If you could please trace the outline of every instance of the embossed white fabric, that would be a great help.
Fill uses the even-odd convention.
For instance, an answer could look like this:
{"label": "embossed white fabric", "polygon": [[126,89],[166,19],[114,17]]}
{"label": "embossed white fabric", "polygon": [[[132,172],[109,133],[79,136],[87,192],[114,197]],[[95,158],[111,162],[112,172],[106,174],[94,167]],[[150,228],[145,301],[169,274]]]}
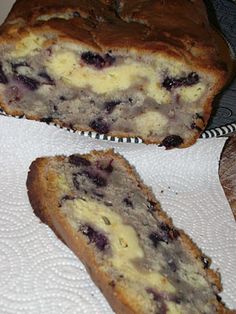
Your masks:
{"label": "embossed white fabric", "polygon": [[92,282],[81,263],[65,245],[61,243],[47,226],[41,223],[34,215],[28,200],[25,183],[29,166],[34,159],[40,156],[52,156],[56,154],[71,154],[77,152],[87,152],[93,149],[101,149],[113,147],[127,158],[136,168],[145,182],[152,188],[163,207],[173,219],[175,224],[190,234],[194,240],[213,261],[213,266],[221,271],[224,290],[222,296],[227,305],[236,308],[236,227],[231,211],[219,182],[217,171],[219,158],[225,139],[215,139],[201,140],[195,145],[189,149],[167,151],[154,145],[147,146],[142,144],[120,144],[90,139],[41,123],[0,116],[0,165],[1,169],[0,184],[0,313],[39,314],[77,313],[84,314],[97,313],[101,314],[112,313],[111,309],[102,295]]}

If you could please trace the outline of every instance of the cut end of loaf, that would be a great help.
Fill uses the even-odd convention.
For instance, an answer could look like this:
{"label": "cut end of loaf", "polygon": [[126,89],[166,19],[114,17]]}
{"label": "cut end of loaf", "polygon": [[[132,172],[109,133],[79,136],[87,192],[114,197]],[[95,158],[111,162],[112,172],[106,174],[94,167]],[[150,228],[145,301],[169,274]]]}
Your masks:
{"label": "cut end of loaf", "polygon": [[18,43],[13,51],[4,47],[4,55],[1,59],[0,68],[0,87],[2,108],[11,115],[21,114],[31,119],[54,122],[75,130],[94,131],[98,133],[121,137],[141,137],[145,143],[160,143],[167,148],[184,147],[195,141],[204,129],[209,117],[210,110],[209,104],[215,92],[216,77],[199,69],[164,55],[141,53],[137,51],[130,53],[122,53],[122,51],[108,51],[104,52],[90,51],[84,46],[79,47],[72,44],[54,44],[44,47],[47,38],[31,34]]}
{"label": "cut end of loaf", "polygon": [[[1,29],[2,34],[0,48],[0,79],[1,107],[9,115],[24,115],[28,118],[43,121],[50,121],[74,130],[91,131],[118,137],[140,137],[146,143],[158,143],[167,148],[186,147],[194,143],[206,127],[211,111],[211,104],[214,97],[225,83],[227,70],[221,59],[214,41],[210,38],[215,36],[208,23],[202,1],[193,2],[185,0],[175,6],[165,3],[140,1],[139,6],[135,9],[135,3],[125,1],[117,3],[100,1],[86,5],[82,2],[76,5],[71,1],[65,6],[56,4],[54,0],[50,0],[47,4],[35,6],[34,1],[29,5],[26,19],[24,2],[17,1],[11,13]],[[157,20],[152,12],[162,13],[168,21],[168,29],[165,29],[161,16]],[[188,16],[194,16],[193,22],[189,20]]]}

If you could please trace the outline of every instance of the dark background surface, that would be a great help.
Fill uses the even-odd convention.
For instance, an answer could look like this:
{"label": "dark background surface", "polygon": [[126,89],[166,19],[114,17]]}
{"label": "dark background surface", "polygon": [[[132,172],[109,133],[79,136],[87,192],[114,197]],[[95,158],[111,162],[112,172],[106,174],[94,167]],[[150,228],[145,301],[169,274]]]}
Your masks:
{"label": "dark background surface", "polygon": [[[206,0],[207,7],[211,22],[220,29],[223,34],[227,40],[232,49],[235,57],[236,55],[236,4],[234,1],[226,0]],[[211,129],[217,127],[236,122],[236,77],[229,86],[216,99],[214,103],[214,110],[207,129]]]}

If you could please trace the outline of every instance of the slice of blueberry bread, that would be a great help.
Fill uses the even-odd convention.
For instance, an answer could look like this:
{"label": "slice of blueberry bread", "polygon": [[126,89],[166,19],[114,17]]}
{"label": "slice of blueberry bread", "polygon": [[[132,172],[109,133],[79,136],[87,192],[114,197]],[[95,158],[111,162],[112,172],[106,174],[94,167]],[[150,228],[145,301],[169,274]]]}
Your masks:
{"label": "slice of blueberry bread", "polygon": [[30,168],[27,183],[29,198],[35,213],[42,221],[50,226],[58,236],[69,246],[85,265],[92,278],[103,293],[116,313],[124,314],[129,313],[143,314],[162,313],[222,313],[227,312],[218,295],[221,289],[218,274],[209,269],[210,261],[196,246],[184,232],[175,228],[171,221],[161,209],[159,204],[150,191],[142,182],[135,172],[123,158],[112,151],[94,152],[87,155],[80,155],[76,154],[69,157],[42,158],[34,161]]}
{"label": "slice of blueberry bread", "polygon": [[121,137],[140,137],[147,143],[160,143],[168,148],[189,146],[198,138],[206,125],[211,111],[212,99],[225,83],[227,69],[218,50],[216,34],[209,25],[205,7],[202,0],[164,0],[126,0],[116,1],[108,0],[92,1],[22,0],[17,0],[9,16],[0,29],[0,106],[7,114],[21,116],[46,122],[54,122],[62,126],[76,130],[90,131]]}

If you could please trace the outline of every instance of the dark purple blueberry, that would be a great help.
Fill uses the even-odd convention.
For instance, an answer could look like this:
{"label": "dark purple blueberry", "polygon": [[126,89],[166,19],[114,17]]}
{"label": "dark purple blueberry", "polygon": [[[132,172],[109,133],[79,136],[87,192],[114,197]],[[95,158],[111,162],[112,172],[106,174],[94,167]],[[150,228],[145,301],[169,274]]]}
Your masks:
{"label": "dark purple blueberry", "polygon": [[128,198],[130,197],[127,197],[123,199],[123,204],[124,202],[126,206],[129,207],[134,208],[133,205],[132,201]]}
{"label": "dark purple blueberry", "polygon": [[201,260],[204,266],[204,269],[208,269],[210,266],[210,260],[205,256],[201,256]]}
{"label": "dark purple blueberry", "polygon": [[108,52],[107,55],[106,53],[104,57],[105,63],[106,66],[110,66],[114,64],[116,60],[117,59],[113,56],[111,56]]}
{"label": "dark purple blueberry", "polygon": [[12,71],[15,73],[18,73],[18,68],[21,67],[30,67],[28,63],[24,61],[16,63],[12,63],[11,65],[12,67]]}
{"label": "dark purple blueberry", "polygon": [[171,228],[166,224],[162,222],[160,226],[161,231],[168,234],[169,238],[172,240],[176,239],[178,238],[180,234],[179,235],[179,231],[174,228]]}
{"label": "dark purple blueberry", "polygon": [[114,57],[109,54],[105,54],[103,57],[100,55],[89,51],[87,52],[82,53],[81,58],[86,64],[91,65],[97,68],[97,69],[101,69],[105,67],[110,66],[115,62],[115,57]]}
{"label": "dark purple blueberry", "polygon": [[24,85],[26,87],[30,90],[32,91],[37,90],[40,84],[39,81],[36,80],[32,78],[22,75],[17,75],[17,80],[21,81]]}
{"label": "dark purple blueberry", "polygon": [[152,288],[148,288],[146,289],[147,293],[149,293],[153,295],[153,299],[156,301],[160,301],[164,299],[163,298],[160,293],[159,293]]}
{"label": "dark purple blueberry", "polygon": [[96,196],[100,198],[104,198],[104,194],[103,193],[99,191],[93,190],[92,193]]}
{"label": "dark purple blueberry", "polygon": [[2,65],[0,62],[0,84],[7,84],[8,83],[8,79],[6,75],[3,70]]}
{"label": "dark purple blueberry", "polygon": [[41,72],[37,75],[39,76],[45,80],[43,83],[44,84],[51,85],[55,85],[55,81],[45,72]]}
{"label": "dark purple blueberry", "polygon": [[164,242],[167,244],[168,244],[170,240],[174,240],[178,238],[179,234],[179,232],[175,229],[170,227],[164,223],[161,223],[160,227],[159,225],[159,230],[152,232],[149,236],[149,238],[152,242],[155,248],[156,247],[157,247],[159,243],[160,242]]}
{"label": "dark purple blueberry", "polygon": [[177,267],[175,262],[173,260],[169,260],[168,262],[169,268],[170,266],[171,271],[176,272],[177,271]]}
{"label": "dark purple blueberry", "polygon": [[96,173],[92,171],[85,171],[84,174],[98,187],[105,187],[107,184],[107,182],[106,178],[102,177],[99,173]]}
{"label": "dark purple blueberry", "polygon": [[42,122],[46,122],[44,123],[50,124],[53,120],[53,118],[51,117],[44,117],[46,118],[41,118],[40,121]]}
{"label": "dark purple blueberry", "polygon": [[103,187],[107,185],[107,182],[105,178],[98,176],[94,176],[93,178],[93,182],[99,187]]}
{"label": "dark purple blueberry", "polygon": [[92,65],[96,67],[97,68],[103,68],[105,66],[105,62],[103,58],[99,54],[95,54],[89,51],[87,52],[82,53],[81,58],[84,62],[90,65]]}
{"label": "dark purple blueberry", "polygon": [[104,104],[104,108],[108,114],[111,114],[115,108],[115,107],[121,103],[121,101],[108,101],[110,102],[105,102]]}
{"label": "dark purple blueberry", "polygon": [[110,164],[103,169],[103,170],[107,172],[108,173],[112,173],[114,168],[113,167],[111,163],[108,163]]}
{"label": "dark purple blueberry", "polygon": [[162,84],[162,86],[168,90],[169,91],[173,88],[171,87],[175,87],[176,81],[174,78],[166,77]]}
{"label": "dark purple blueberry", "polygon": [[60,98],[58,98],[62,101],[65,101],[66,99],[66,97],[64,96],[60,96]]}
{"label": "dark purple blueberry", "polygon": [[73,174],[73,183],[76,189],[79,190],[80,190],[80,182],[78,180],[77,174]]}
{"label": "dark purple blueberry", "polygon": [[46,49],[46,52],[48,56],[51,56],[52,54],[52,48],[50,47]]}
{"label": "dark purple blueberry", "polygon": [[190,124],[191,129],[195,129],[199,132],[203,131],[201,130],[203,129],[198,126],[197,125],[195,122],[192,122],[191,126]]}
{"label": "dark purple blueberry", "polygon": [[178,135],[170,135],[166,137],[165,137],[159,146],[163,146],[167,149],[175,148],[179,146],[183,143],[183,139]]}
{"label": "dark purple blueberry", "polygon": [[92,120],[89,125],[92,129],[101,134],[107,134],[109,132],[109,128],[110,129],[108,124],[102,119],[104,118],[99,117],[99,118]]}
{"label": "dark purple blueberry", "polygon": [[157,248],[157,245],[158,247],[160,241],[164,241],[162,236],[157,232],[152,232],[149,236],[149,238],[152,242],[155,248]]}
{"label": "dark purple blueberry", "polygon": [[198,83],[199,81],[199,75],[197,73],[193,72],[191,72],[187,77],[184,82],[184,85],[187,86],[191,86]]}
{"label": "dark purple blueberry", "polygon": [[162,84],[164,88],[165,88],[170,91],[173,88],[177,88],[183,86],[191,86],[198,83],[199,81],[199,76],[197,73],[193,72],[189,73],[188,75],[189,76],[177,78],[173,77],[166,77]]}
{"label": "dark purple blueberry", "polygon": [[94,243],[97,248],[102,251],[108,246],[108,239],[105,235],[100,232],[96,231],[95,229],[88,225],[83,225],[80,230],[81,230],[83,234],[87,236],[89,239],[90,243]]}
{"label": "dark purple blueberry", "polygon": [[169,300],[176,303],[177,304],[181,304],[181,302],[182,302],[184,298],[181,296],[174,295],[170,295],[170,296]]}
{"label": "dark purple blueberry", "polygon": [[79,12],[78,11],[74,11],[76,12],[73,12],[73,17],[76,17],[74,18],[79,17],[81,16]]}
{"label": "dark purple blueberry", "polygon": [[73,156],[72,154],[69,158],[69,163],[70,163],[77,166],[86,166],[86,167],[91,165],[91,162],[87,159],[86,159],[83,157],[79,155],[75,154]]}

